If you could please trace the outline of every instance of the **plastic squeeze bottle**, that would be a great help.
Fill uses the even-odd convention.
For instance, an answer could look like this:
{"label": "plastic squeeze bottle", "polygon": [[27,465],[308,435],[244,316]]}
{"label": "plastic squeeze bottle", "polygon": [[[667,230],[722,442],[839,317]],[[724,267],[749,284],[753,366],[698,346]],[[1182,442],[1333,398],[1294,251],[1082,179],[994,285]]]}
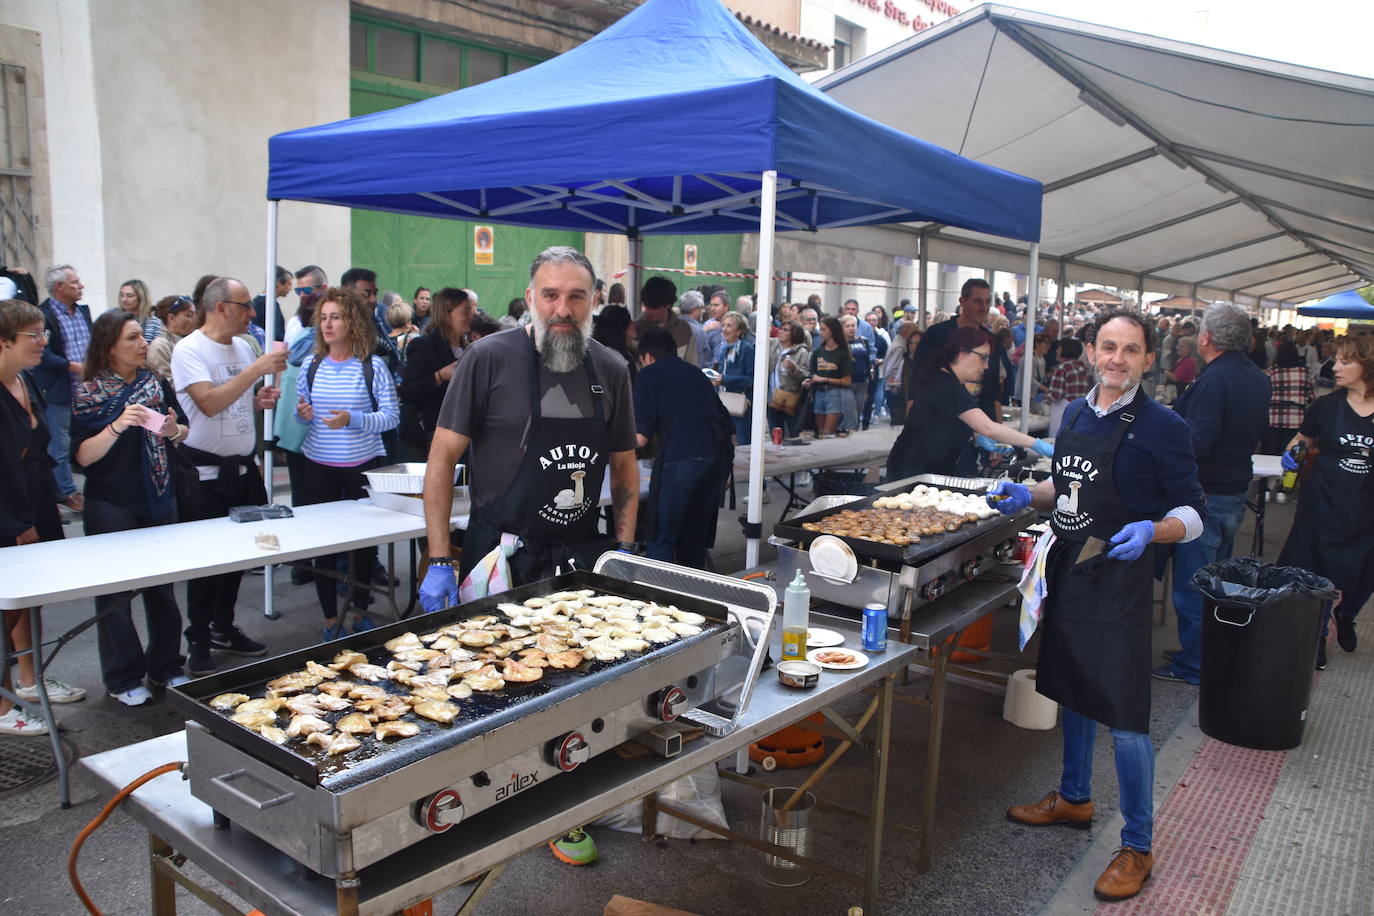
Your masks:
{"label": "plastic squeeze bottle", "polygon": [[783,616],[782,660],[804,660],[807,653],[807,639],[810,593],[801,570],[797,570],[794,579],[785,590]]}
{"label": "plastic squeeze bottle", "polygon": [[[1292,491],[1296,486],[1298,475],[1298,470],[1291,471],[1285,470],[1281,478],[1281,485],[1284,491]],[[1298,442],[1290,451],[1294,461],[1301,466],[1306,456],[1306,447],[1302,442]]]}

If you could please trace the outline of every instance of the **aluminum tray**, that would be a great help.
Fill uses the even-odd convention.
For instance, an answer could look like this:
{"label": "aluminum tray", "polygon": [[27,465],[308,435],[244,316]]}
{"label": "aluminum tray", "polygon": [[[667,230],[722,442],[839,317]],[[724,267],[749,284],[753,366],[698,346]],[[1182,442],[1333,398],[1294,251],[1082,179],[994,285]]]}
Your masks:
{"label": "aluminum tray", "polygon": [[[728,628],[726,606],[687,595],[583,571],[576,571],[479,600],[251,664],[167,689],[171,706],[223,740],[308,785],[340,791],[380,778],[406,765],[522,717],[527,713],[552,705],[704,641],[716,639]],[[384,663],[391,658],[382,643],[409,630],[426,632],[478,614],[496,613],[496,605],[584,587],[601,593],[668,604],[704,615],[711,621],[700,633],[612,662],[589,662],[573,670],[544,669],[542,680],[456,701],[465,715],[448,726],[408,716],[422,726],[420,735],[389,743],[364,738],[362,748],[332,759],[321,753],[307,754],[274,744],[208,706],[208,700],[227,691],[261,696],[269,679],[303,668],[307,659],[325,663],[341,650],[352,649],[368,655],[370,661]]]}
{"label": "aluminum tray", "polygon": [[[955,532],[922,537],[918,543],[902,547],[841,535],[841,540],[848,544],[860,559],[885,559],[911,566],[920,566],[935,557],[964,543],[1007,524],[1013,517],[999,515],[970,524],[966,523]],[[773,530],[774,537],[786,538],[794,541],[798,547],[808,548],[812,540],[822,533],[804,529],[804,523],[814,523],[846,510],[874,509],[873,502],[892,493],[880,493],[873,496],[814,511],[808,511],[777,523]],[[981,495],[984,490],[950,486],[942,489]]]}
{"label": "aluminum tray", "polygon": [[[409,462],[385,466],[364,472],[371,488],[377,491],[400,494],[417,494],[422,493],[427,464],[423,462]],[[455,487],[462,478],[464,464],[456,464],[454,474]]]}

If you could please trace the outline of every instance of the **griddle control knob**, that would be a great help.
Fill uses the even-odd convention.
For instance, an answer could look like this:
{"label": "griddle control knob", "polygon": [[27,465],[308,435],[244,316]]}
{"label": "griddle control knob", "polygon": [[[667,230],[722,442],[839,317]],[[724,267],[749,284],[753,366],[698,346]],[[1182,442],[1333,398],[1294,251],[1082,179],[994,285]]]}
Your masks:
{"label": "griddle control knob", "polygon": [[941,576],[928,582],[922,587],[920,593],[922,598],[927,601],[933,601],[940,597],[945,591],[945,577]]}
{"label": "griddle control knob", "polygon": [[553,763],[565,772],[570,772],[582,763],[586,762],[591,756],[590,746],[581,733],[577,732],[572,732],[553,742]]}
{"label": "griddle control knob", "polygon": [[688,704],[687,696],[683,690],[676,686],[672,686],[661,691],[655,696],[654,713],[664,722],[672,722],[687,708]]}
{"label": "griddle control knob", "polygon": [[464,806],[457,791],[448,788],[421,799],[416,806],[416,820],[432,833],[442,833],[461,822],[464,816]]}
{"label": "griddle control knob", "polygon": [[977,556],[961,565],[960,569],[960,573],[964,579],[970,581],[977,577],[983,568],[983,556]]}

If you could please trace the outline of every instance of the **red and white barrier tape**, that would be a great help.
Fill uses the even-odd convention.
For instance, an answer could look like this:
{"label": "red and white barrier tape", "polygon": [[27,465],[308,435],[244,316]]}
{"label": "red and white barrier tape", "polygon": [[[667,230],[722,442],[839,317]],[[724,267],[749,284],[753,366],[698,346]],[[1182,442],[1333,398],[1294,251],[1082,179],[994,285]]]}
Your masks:
{"label": "red and white barrier tape", "polygon": [[[655,267],[630,264],[646,272],[659,273],[676,273],[688,275],[754,280],[758,279],[757,274],[747,273],[704,270],[699,269],[689,270],[681,268]],[[807,284],[865,287],[889,289],[918,290],[917,286],[897,286],[889,284],[861,281],[837,281],[808,279],[799,281],[794,278],[795,282]],[[621,270],[612,275],[613,280],[625,278],[628,270]],[[783,274],[775,274],[774,279],[780,283],[788,278]]]}

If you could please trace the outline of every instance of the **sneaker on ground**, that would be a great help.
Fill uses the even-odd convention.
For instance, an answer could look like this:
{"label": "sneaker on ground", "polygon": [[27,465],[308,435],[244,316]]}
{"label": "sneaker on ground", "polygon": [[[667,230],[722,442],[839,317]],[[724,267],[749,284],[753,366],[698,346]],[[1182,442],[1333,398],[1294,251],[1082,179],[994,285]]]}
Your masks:
{"label": "sneaker on ground", "polygon": [[571,831],[559,839],[550,842],[549,846],[554,856],[559,860],[567,864],[577,866],[587,865],[597,860],[598,854],[594,841],[583,829],[579,828]]}
{"label": "sneaker on ground", "polygon": [[[49,701],[53,703],[71,703],[79,701],[85,698],[87,692],[82,688],[73,686],[44,674],[44,681]],[[15,692],[21,698],[28,701],[38,701],[39,697],[36,685],[29,686],[18,686]]]}
{"label": "sneaker on ground", "polygon": [[1275,497],[1275,501],[1280,504],[1283,504],[1287,502],[1287,494],[1283,491],[1279,491]]}
{"label": "sneaker on ground", "polygon": [[222,633],[212,630],[209,643],[211,648],[216,651],[228,654],[255,657],[265,656],[267,652],[267,646],[248,637],[235,625],[227,632]]}
{"label": "sneaker on ground", "polygon": [[79,513],[84,511],[84,496],[80,493],[73,493],[61,502],[70,511]]}
{"label": "sneaker on ground", "polygon": [[179,672],[166,680],[160,680],[150,675],[146,679],[147,683],[157,688],[178,687],[190,682],[192,679],[184,673]]}
{"label": "sneaker on ground", "polygon": [[211,674],[217,671],[217,664],[213,659],[210,652],[210,645],[209,641],[188,643],[186,671],[193,676],[199,676]]}
{"label": "sneaker on ground", "polygon": [[0,715],[0,734],[24,736],[42,736],[48,734],[48,728],[42,720],[28,713],[16,705],[7,713]]}
{"label": "sneaker on ground", "polygon": [[360,613],[355,613],[352,627],[353,633],[359,633],[374,629],[378,626],[370,617]]}
{"label": "sneaker on ground", "polygon": [[337,625],[333,626],[324,626],[322,632],[324,642],[329,642],[342,638],[346,635],[342,626]]}
{"label": "sneaker on ground", "polygon": [[147,688],[140,684],[124,691],[116,692],[111,692],[107,695],[128,707],[139,707],[150,703],[153,698]]}
{"label": "sneaker on ground", "polygon": [[1347,617],[1338,614],[1334,614],[1337,633],[1337,644],[1347,653],[1354,652],[1358,646],[1358,639],[1356,631],[1354,618]]}

